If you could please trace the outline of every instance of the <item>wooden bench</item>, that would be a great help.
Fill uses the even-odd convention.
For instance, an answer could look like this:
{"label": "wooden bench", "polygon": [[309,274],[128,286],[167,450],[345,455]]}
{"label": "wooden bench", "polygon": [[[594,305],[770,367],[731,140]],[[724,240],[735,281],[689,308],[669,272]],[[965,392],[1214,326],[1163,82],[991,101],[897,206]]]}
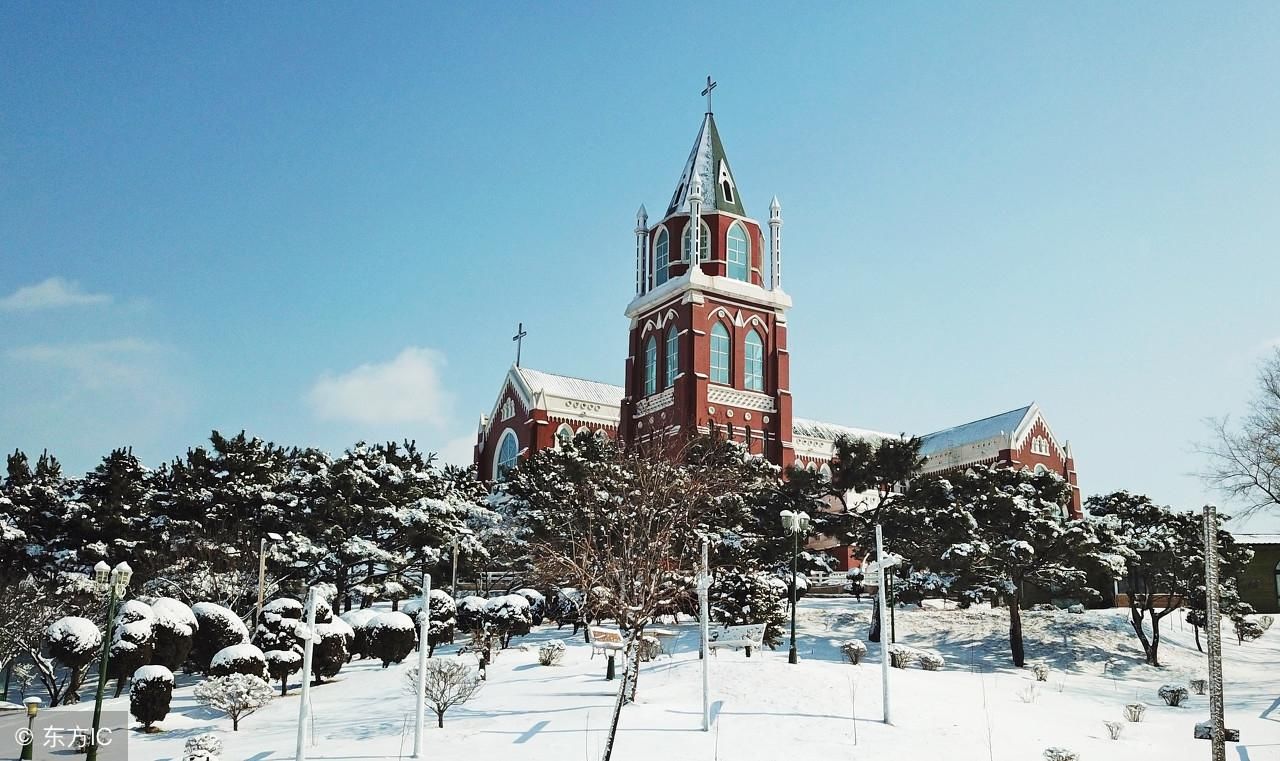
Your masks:
{"label": "wooden bench", "polygon": [[718,629],[713,629],[708,632],[708,645],[714,655],[719,647],[744,648],[747,656],[750,657],[752,648],[761,648],[766,626],[765,624],[750,624],[746,625],[723,626]]}
{"label": "wooden bench", "polygon": [[591,658],[598,652],[607,656],[612,652],[621,652],[626,646],[621,632],[615,628],[592,625],[587,627],[589,641],[591,646]]}

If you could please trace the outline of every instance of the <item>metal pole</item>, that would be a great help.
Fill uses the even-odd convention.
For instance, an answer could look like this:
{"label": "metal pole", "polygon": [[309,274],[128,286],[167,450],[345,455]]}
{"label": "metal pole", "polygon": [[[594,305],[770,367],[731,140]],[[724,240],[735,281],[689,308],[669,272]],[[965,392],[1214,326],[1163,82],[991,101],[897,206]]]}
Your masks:
{"label": "metal pole", "polygon": [[[890,707],[889,660],[887,639],[882,631],[880,641],[882,660],[882,686],[883,720],[885,724],[890,724]],[[886,609],[885,572],[885,557],[883,545],[882,527],[877,523],[876,528],[876,551],[879,576],[878,593],[878,601],[882,615],[881,618],[883,630],[883,613]]]}
{"label": "metal pole", "polygon": [[452,586],[450,592],[455,598],[458,594],[457,581],[458,553],[457,538],[458,537],[454,536],[452,550]]}
{"label": "metal pole", "polygon": [[797,530],[793,535],[793,549],[791,587],[791,617],[790,646],[788,658],[789,664],[798,664],[798,658],[796,640],[797,572],[798,544],[799,534]]}
{"label": "metal pole", "polygon": [[415,729],[413,758],[422,758],[422,753],[425,717],[425,672],[429,640],[430,599],[431,577],[427,572],[423,574],[423,584],[422,610],[419,630],[418,653],[418,664],[415,699]]}
{"label": "metal pole", "polygon": [[104,690],[109,672],[109,655],[112,638],[117,596],[116,591],[116,573],[111,576],[109,599],[107,611],[106,628],[99,668],[99,677],[96,692],[91,741],[87,747],[86,761],[96,761]]}
{"label": "metal pole", "polygon": [[310,687],[315,624],[316,592],[314,587],[308,590],[306,609],[307,614],[306,625],[306,637],[303,648],[302,684],[299,699],[299,714],[296,744],[295,761],[306,761],[306,728],[310,715],[309,687]]}
{"label": "metal pole", "polygon": [[251,633],[256,632],[256,628],[261,617],[264,604],[265,578],[265,572],[266,568],[265,555],[266,537],[261,537],[260,541],[259,564],[258,589],[257,605],[254,611],[253,626]]}
{"label": "metal pole", "polygon": [[1207,504],[1204,508],[1206,603],[1206,624],[1208,639],[1208,653],[1210,708],[1210,718],[1212,725],[1212,761],[1225,761],[1226,757],[1221,638],[1218,571],[1217,526],[1216,507]]}
{"label": "metal pole", "polygon": [[709,731],[710,727],[709,680],[709,665],[710,659],[709,646],[709,602],[708,598],[710,582],[708,555],[708,542],[704,539],[702,545],[702,569],[698,587],[699,595],[700,619],[700,631],[702,658],[702,731]]}

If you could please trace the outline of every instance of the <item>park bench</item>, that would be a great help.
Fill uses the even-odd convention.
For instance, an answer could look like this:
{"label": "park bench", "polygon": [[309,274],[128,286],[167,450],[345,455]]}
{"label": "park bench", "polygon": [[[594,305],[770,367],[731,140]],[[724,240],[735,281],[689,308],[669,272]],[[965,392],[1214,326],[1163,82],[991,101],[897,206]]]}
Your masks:
{"label": "park bench", "polygon": [[626,646],[621,632],[615,628],[592,625],[588,627],[588,636],[591,647],[591,658],[598,652],[605,655],[622,651]]}
{"label": "park bench", "polygon": [[727,625],[717,629],[713,629],[708,632],[708,645],[714,655],[719,647],[744,648],[747,656],[750,657],[752,648],[761,648],[766,626],[765,624],[750,624],[748,625]]}

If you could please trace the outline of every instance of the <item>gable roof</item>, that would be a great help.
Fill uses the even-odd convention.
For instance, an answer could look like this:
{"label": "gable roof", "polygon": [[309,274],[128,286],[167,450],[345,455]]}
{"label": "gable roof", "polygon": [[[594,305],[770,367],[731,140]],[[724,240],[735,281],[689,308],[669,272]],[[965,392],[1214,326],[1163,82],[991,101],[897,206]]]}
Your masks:
{"label": "gable roof", "polygon": [[574,377],[554,374],[523,367],[513,367],[514,371],[533,395],[542,394],[619,407],[624,394],[624,387]]}
{"label": "gable roof", "polygon": [[[712,113],[706,113],[704,119],[665,216],[688,211],[688,198],[693,176],[701,177],[703,192],[703,212],[719,211],[746,216],[737,184],[731,171]],[[726,197],[724,188],[718,180],[722,177],[722,171],[728,177],[732,191],[732,198]]]}
{"label": "gable roof", "polygon": [[888,438],[896,438],[898,434],[892,434],[865,429],[839,425],[814,420],[799,418],[793,418],[793,436],[799,436],[833,442],[842,435],[857,438],[868,439],[874,442]]}
{"label": "gable roof", "polygon": [[938,431],[922,436],[921,454],[926,456],[956,447],[1000,438],[1012,442],[1014,436],[1028,417],[1034,414],[1035,405],[1031,404],[1010,411]]}

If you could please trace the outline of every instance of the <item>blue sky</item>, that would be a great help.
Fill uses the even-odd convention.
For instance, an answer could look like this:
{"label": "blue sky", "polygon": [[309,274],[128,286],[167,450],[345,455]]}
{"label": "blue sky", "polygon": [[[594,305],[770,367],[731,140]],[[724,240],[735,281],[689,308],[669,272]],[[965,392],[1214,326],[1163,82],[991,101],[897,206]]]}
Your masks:
{"label": "blue sky", "polygon": [[463,456],[512,356],[514,324],[526,322],[528,366],[619,383],[622,377],[636,207],[664,208],[700,123],[704,76],[717,77],[716,117],[749,213],[764,219],[772,194],[782,199],[796,414],[870,428],[924,432],[1039,401],[1059,436],[1073,442],[1085,494],[1125,487],[1186,508],[1212,497],[1193,474],[1205,417],[1242,411],[1258,360],[1280,339],[1280,126],[1280,7],[1273,3],[1029,4],[687,4],[618,8],[573,5],[313,4],[8,3],[0,17],[0,448],[51,449],[77,472],[120,444],[156,463],[202,441],[213,428],[338,450],[359,438],[414,438],[425,447]]}

